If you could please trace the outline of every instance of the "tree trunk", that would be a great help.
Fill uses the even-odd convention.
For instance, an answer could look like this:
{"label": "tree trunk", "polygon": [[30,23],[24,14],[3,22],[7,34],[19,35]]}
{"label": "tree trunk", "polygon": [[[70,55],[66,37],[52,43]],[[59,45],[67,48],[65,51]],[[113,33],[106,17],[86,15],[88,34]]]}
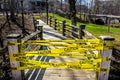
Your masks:
{"label": "tree trunk", "polygon": [[63,10],[63,0],[61,0],[61,10]]}
{"label": "tree trunk", "polygon": [[15,0],[10,0],[10,5],[9,3],[10,7],[10,17],[13,22],[15,19]]}
{"label": "tree trunk", "polygon": [[[74,0],[68,0],[69,4],[70,16],[72,25],[75,25],[76,27],[76,5],[75,7],[76,1]],[[78,30],[76,28],[72,28],[72,31],[75,32]],[[78,36],[74,33],[71,34],[75,37],[76,37]]]}
{"label": "tree trunk", "polygon": [[69,4],[70,15],[71,19],[72,25],[76,25],[76,6],[75,8],[76,1],[74,0],[68,0]]}
{"label": "tree trunk", "polygon": [[82,13],[82,5],[81,7],[82,3],[82,0],[80,0],[80,19],[82,22],[82,15],[81,17]]}

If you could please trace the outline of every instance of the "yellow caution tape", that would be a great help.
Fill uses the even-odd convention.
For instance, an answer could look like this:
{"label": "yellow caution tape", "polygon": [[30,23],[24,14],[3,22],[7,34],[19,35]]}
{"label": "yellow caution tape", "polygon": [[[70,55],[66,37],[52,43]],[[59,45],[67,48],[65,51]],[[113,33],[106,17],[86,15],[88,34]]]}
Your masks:
{"label": "yellow caution tape", "polygon": [[[32,44],[43,46],[57,46],[70,47],[76,47],[76,44],[69,44],[57,43],[29,43]],[[27,43],[26,42],[26,44],[27,44]]]}
{"label": "yellow caution tape", "polygon": [[28,69],[41,68],[69,68],[82,69],[89,69],[96,68],[96,66],[91,64],[81,65],[69,65],[71,64],[62,66],[60,65],[54,64],[52,65],[36,65],[28,66],[24,66],[18,67],[17,71],[18,70],[22,70],[24,67],[24,69]]}
{"label": "yellow caution tape", "polygon": [[113,42],[105,42],[103,46],[104,46],[103,49],[104,50],[109,50],[113,49],[113,44],[114,46]]}
{"label": "yellow caution tape", "polygon": [[108,46],[109,47],[114,45],[114,43],[112,42],[106,42],[105,41],[104,46]]}
{"label": "yellow caution tape", "polygon": [[[110,50],[114,47],[112,46],[100,46],[99,44],[89,45],[82,45],[78,46],[80,45],[77,45],[73,44],[75,45],[71,44],[45,44],[41,43],[43,44],[36,43],[32,43],[35,44],[39,44],[41,46],[57,46],[70,47],[72,48],[75,47],[83,48],[90,49],[103,50]],[[9,45],[21,45],[21,43],[9,43]],[[97,45],[98,45],[98,46],[97,47]]]}
{"label": "yellow caution tape", "polygon": [[33,43],[38,43],[45,42],[43,43],[48,42],[66,42],[79,43],[84,43],[88,42],[93,43],[100,43],[100,39],[89,39],[85,40],[81,39],[78,39],[74,40],[30,40],[26,42]]}
{"label": "yellow caution tape", "polygon": [[[13,42],[9,42],[9,45],[18,45],[31,43],[32,44],[36,44],[42,46],[57,46],[72,47],[87,48],[89,49],[92,48],[99,50],[111,50],[113,47],[113,43],[111,42],[105,42],[104,44],[99,42],[101,41],[98,39],[93,39],[83,40],[79,39],[77,40],[32,40],[25,42],[27,41],[22,41],[21,43]],[[75,44],[60,43],[63,42],[69,42],[70,43],[71,42]],[[84,43],[89,42],[91,43],[89,45]],[[83,44],[79,43],[81,42],[85,44]],[[55,43],[50,43],[53,42]]]}
{"label": "yellow caution tape", "polygon": [[22,45],[26,42],[22,40],[19,44],[19,42],[8,42],[8,45]]}
{"label": "yellow caution tape", "polygon": [[[95,44],[91,44],[87,45],[85,44],[65,44],[61,43],[63,44],[59,43],[32,43],[30,44],[34,44],[42,46],[57,46],[70,47],[74,47],[85,48],[90,49],[103,50],[109,50],[113,48],[112,44],[110,43],[106,44],[105,43],[103,47],[103,43]],[[9,45],[19,45],[23,44],[23,43],[9,42]],[[28,44],[27,42],[26,44]]]}
{"label": "yellow caution tape", "polygon": [[[114,44],[110,42],[100,43],[100,40],[98,39],[93,39],[83,40],[77,39],[79,40],[30,40],[26,42],[22,41],[21,43],[11,42],[10,41],[9,45],[21,45],[21,53],[23,54],[10,54],[10,60],[13,61],[18,61],[23,63],[25,63],[23,64],[27,66],[15,67],[12,69],[21,70],[29,69],[40,68],[71,68],[75,69],[90,70],[100,72],[100,71],[109,72],[109,69],[105,68],[98,68],[98,64],[97,63],[108,61],[112,60],[110,59],[112,58],[98,58],[101,56],[98,51],[98,53],[94,54],[86,54],[87,51],[99,50],[107,50],[112,49],[113,45]],[[45,62],[41,61],[31,60],[25,59],[29,56],[60,56],[77,57],[93,57],[98,59],[90,60],[83,60],[71,62],[65,62],[61,63],[53,62]],[[33,44],[34,44],[42,46],[59,46],[68,47],[66,48],[54,49],[50,50],[46,50],[32,51],[24,51],[22,47],[25,44],[30,44],[28,43]],[[91,44],[86,44],[86,42],[88,42]],[[64,43],[59,43],[61,42],[66,42]],[[72,44],[66,44],[68,43],[67,42],[70,43]],[[55,42],[53,43],[50,42]],[[73,44],[71,43],[73,43],[75,44]]]}
{"label": "yellow caution tape", "polygon": [[[86,46],[90,48],[93,47],[100,47],[104,45],[102,43],[94,44],[87,45],[85,44],[81,44],[77,43],[76,45],[76,43],[72,44],[62,43],[57,42],[59,43],[28,43],[30,44],[34,44],[44,46],[60,46],[73,47],[86,47]],[[13,42],[9,42],[9,45],[16,45],[25,44],[29,44],[25,42],[26,43],[21,43]]]}
{"label": "yellow caution tape", "polygon": [[110,70],[110,68],[100,68],[95,71],[102,72],[109,72]]}
{"label": "yellow caution tape", "polygon": [[62,46],[69,47],[73,47],[86,48],[91,48],[102,47],[103,49],[103,44],[102,43],[96,44],[88,44],[90,45],[82,44],[69,44],[57,43],[30,43],[32,44],[36,44],[42,46]]}
{"label": "yellow caution tape", "polygon": [[[68,48],[61,48],[57,49],[45,50],[31,51],[24,51],[24,54],[48,54],[52,53],[55,54],[60,53],[58,54],[65,52],[85,52],[91,49],[80,48],[76,47],[71,47],[73,48],[69,47],[66,47]],[[21,55],[21,54],[20,53],[20,55]]]}
{"label": "yellow caution tape", "polygon": [[38,65],[40,66],[35,65],[33,66],[28,66],[16,67],[12,67],[13,70],[22,70],[29,69],[42,68],[67,68],[68,70],[68,68],[82,70],[87,70],[99,72],[109,72],[110,69],[108,68],[96,68],[95,66],[87,65],[89,66],[84,65],[86,66],[74,65],[62,66],[52,65],[54,66],[45,65],[47,66]]}
{"label": "yellow caution tape", "polygon": [[95,49],[88,49],[84,48],[74,47],[70,48],[72,47],[66,47],[68,48],[64,48],[56,49],[46,50],[32,51],[25,51],[21,54],[10,54],[11,57],[20,57],[24,56],[22,57],[27,56],[63,56],[76,57],[96,57],[96,58],[101,56],[98,54],[86,54],[86,52],[91,50],[91,51]]}
{"label": "yellow caution tape", "polygon": [[60,63],[54,62],[46,62],[34,60],[27,60],[26,57],[10,57],[10,60],[17,61],[27,64],[29,64],[33,65],[31,64],[36,65],[48,65],[55,64],[64,65],[71,64],[72,65],[77,64],[81,65],[82,64],[91,64],[103,62],[109,61],[112,59],[110,58],[100,58],[92,60],[82,60],[71,62],[64,62]]}
{"label": "yellow caution tape", "polygon": [[60,55],[60,53],[69,52],[85,52],[91,49],[80,48],[76,47],[71,47],[73,48],[69,47],[66,47],[68,48],[61,48],[57,49],[45,50],[31,51],[24,51],[24,54],[51,54],[49,53],[53,54],[51,53],[55,54],[59,53]]}
{"label": "yellow caution tape", "polygon": [[91,51],[96,49],[89,49],[76,47],[71,47],[73,48],[69,47],[67,48],[62,48],[56,49],[46,50],[32,51],[24,51],[24,54],[53,54],[51,53],[55,54],[59,53],[58,54],[62,53],[73,52],[77,52],[86,53],[87,51]]}
{"label": "yellow caution tape", "polygon": [[71,53],[73,54],[69,53],[56,53],[58,54],[53,53],[49,53],[45,54],[47,53],[42,54],[38,53],[39,54],[30,53],[32,54],[10,54],[10,56],[11,58],[16,56],[17,57],[23,57],[28,56],[26,57],[31,56],[53,56],[58,57],[62,56],[75,57],[92,57],[97,58],[101,56],[98,54],[85,54],[81,53],[83,54],[77,53]]}
{"label": "yellow caution tape", "polygon": [[99,71],[97,72],[103,71],[108,72],[109,70],[110,69],[106,69],[100,68],[102,69],[98,68],[100,69],[96,68],[99,66],[96,64],[95,63],[103,62],[112,60],[110,59],[112,58],[101,58],[93,60],[83,60],[71,62],[60,62],[62,63],[54,62],[47,62],[32,60],[25,60],[25,56],[23,59],[23,57],[21,58],[16,58],[15,57],[16,61],[21,61],[19,62],[25,63],[23,64],[27,66],[18,67],[15,69],[20,70],[28,69],[41,68],[68,68],[79,69],[88,70]]}
{"label": "yellow caution tape", "polygon": [[[28,40],[28,41],[24,41],[23,39],[21,43],[17,43],[17,42],[9,42],[10,45],[19,45],[19,44],[24,44],[25,43],[26,44],[26,43],[39,44],[39,45],[41,44],[41,45],[43,45],[42,43],[48,43],[48,44],[45,44],[49,46],[49,45],[52,45],[55,46],[58,45],[58,46],[66,46],[67,45],[68,46],[68,45],[71,45],[71,44],[62,44],[60,42],[65,42],[65,43],[74,43],[74,44],[72,44],[73,46],[74,44],[80,44],[80,45],[84,45],[79,43],[86,43],[86,42],[89,42],[91,44],[94,45],[94,44],[99,44],[100,45],[101,42],[100,39],[87,39],[87,40],[83,40],[83,39],[77,39],[77,40]],[[113,43],[112,42],[106,42],[104,43],[104,46],[110,47],[110,46],[113,46]],[[56,43],[55,44],[51,44],[51,42],[57,42],[57,44]],[[48,44],[50,44],[48,45]]]}
{"label": "yellow caution tape", "polygon": [[22,43],[14,42],[8,42],[8,45],[20,45]]}

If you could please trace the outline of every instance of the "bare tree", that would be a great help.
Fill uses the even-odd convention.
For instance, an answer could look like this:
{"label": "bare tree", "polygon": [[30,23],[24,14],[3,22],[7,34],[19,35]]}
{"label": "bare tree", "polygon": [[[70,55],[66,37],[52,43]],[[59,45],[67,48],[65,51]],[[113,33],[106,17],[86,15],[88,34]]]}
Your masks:
{"label": "bare tree", "polygon": [[[75,3],[76,5],[76,0],[68,0],[69,6],[70,16],[72,25],[76,25],[76,7]],[[72,34],[75,38],[77,35],[73,33]],[[74,31],[76,31],[76,29],[74,28],[71,29]]]}
{"label": "bare tree", "polygon": [[80,18],[82,21],[82,15],[81,17],[82,11],[81,9],[83,8],[81,8],[82,2],[82,0],[80,0]]}
{"label": "bare tree", "polygon": [[15,19],[15,0],[11,0],[9,1],[10,9],[10,17],[13,22]]}
{"label": "bare tree", "polygon": [[95,3],[94,10],[94,14],[99,14],[99,10],[100,6],[99,2],[101,2],[99,0],[95,0],[94,3]]}
{"label": "bare tree", "polygon": [[94,7],[93,12],[96,14],[107,14],[120,15],[120,0],[95,0],[94,3],[95,4]]}
{"label": "bare tree", "polygon": [[76,0],[68,0],[69,5],[70,15],[71,21],[73,25],[76,25],[76,10],[75,3],[76,5]]}
{"label": "bare tree", "polygon": [[63,0],[61,0],[61,11],[63,8]]}

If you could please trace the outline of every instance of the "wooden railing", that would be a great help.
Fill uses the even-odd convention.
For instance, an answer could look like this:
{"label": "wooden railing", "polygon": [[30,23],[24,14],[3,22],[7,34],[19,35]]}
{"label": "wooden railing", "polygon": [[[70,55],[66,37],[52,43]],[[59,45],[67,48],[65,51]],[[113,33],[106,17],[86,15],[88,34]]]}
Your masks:
{"label": "wooden railing", "polygon": [[119,80],[120,78],[119,73],[120,75],[120,50],[113,48],[113,53],[112,54],[113,58],[111,62],[111,67],[110,74],[110,78],[114,80]]}
{"label": "wooden railing", "polygon": [[[85,30],[85,25],[81,25],[78,27],[77,27],[73,25],[67,24],[66,21],[61,21],[63,22],[56,20],[58,19],[52,19],[52,16],[49,20],[49,25],[51,26],[56,30],[57,30],[61,33],[62,33],[63,36],[68,36],[72,38],[81,38],[79,39],[88,38],[96,38],[96,37],[92,35],[92,34]],[[32,39],[43,39],[43,37],[42,32],[43,34],[42,26],[38,24],[38,23],[36,20],[35,27],[35,32],[30,35],[29,35],[22,39],[22,41],[26,41]],[[20,35],[16,34],[18,35],[9,35],[7,38],[9,42],[20,43],[21,39]],[[9,53],[10,54],[16,53],[20,53],[19,47],[20,46],[16,45],[13,47],[12,45],[8,45]],[[112,50],[104,50],[101,54],[103,58],[109,58],[111,53],[112,53]],[[103,37],[102,35],[101,40],[103,40],[104,43],[109,42],[111,42],[112,43],[114,39],[109,37]],[[17,75],[12,75],[13,78],[17,80],[16,77],[21,75],[21,72],[19,71],[14,71],[13,69],[12,73]],[[21,65],[16,65],[19,63],[15,62],[12,62],[11,67],[18,67]],[[31,45],[29,44],[27,45],[26,45],[23,47],[27,48]],[[104,76],[108,76],[108,72],[106,72],[105,71]],[[104,68],[104,65],[100,64],[102,65],[99,67]],[[100,80],[103,80],[104,77],[100,77]],[[34,46],[32,46],[27,50],[29,50]],[[100,75],[104,75],[103,74],[101,71]],[[107,69],[109,66],[108,64]],[[107,79],[108,78],[104,79],[107,80]],[[19,80],[22,80],[20,78]]]}
{"label": "wooden railing", "polygon": [[[0,80],[3,80],[4,78],[6,80],[10,79],[10,76],[8,74],[10,74],[10,68],[9,67],[10,67],[10,63],[9,63],[9,57],[8,57],[8,48],[6,44],[7,44],[7,42],[6,39],[2,39],[2,37],[0,36]],[[2,34],[1,34],[2,35]],[[7,75],[7,76],[6,76]]]}
{"label": "wooden railing", "polygon": [[10,79],[10,75],[9,77],[10,71],[10,65],[8,55],[8,51],[7,47],[3,47],[5,48],[1,48],[0,51],[0,80],[5,79],[6,80]]}
{"label": "wooden railing", "polygon": [[[49,21],[49,25],[54,28],[54,29],[60,31],[58,32],[62,33],[63,36],[65,36],[75,39],[79,38],[80,39],[96,39],[96,37],[91,34],[91,33],[86,30],[85,31],[85,26],[86,25],[82,24],[78,27],[70,24],[67,24],[66,21],[58,21],[58,20],[53,18],[53,17],[50,16]],[[103,79],[108,80],[108,78],[109,72],[99,72],[97,75],[98,79],[101,80],[105,80]],[[101,41],[104,42],[105,45],[107,42],[111,42],[111,44],[114,40],[114,38],[107,36],[100,36]],[[103,48],[103,52],[101,54],[102,58],[111,58],[111,55],[109,54],[112,54],[112,50],[104,50]],[[108,61],[106,62],[102,62],[98,65],[100,65],[100,68],[110,68],[110,62]],[[95,52],[97,51],[94,52],[93,50],[94,55],[95,54],[97,54]],[[90,53],[92,53],[88,51],[88,55]],[[104,74],[104,78],[103,76]]]}
{"label": "wooden railing", "polygon": [[92,35],[92,34],[85,30],[85,26],[86,25],[82,24],[78,27],[70,24],[67,24],[65,20],[61,21],[59,21],[56,19],[55,19],[51,16],[50,15],[49,21],[49,25],[54,28],[54,29],[58,31],[64,36],[66,36],[74,39],[79,38],[79,39],[90,38],[96,38],[96,37]]}
{"label": "wooden railing", "polygon": [[[8,55],[12,52],[8,52],[11,51],[13,47],[10,47],[8,44],[6,47],[3,45],[3,41],[1,42],[2,44],[0,47],[0,80],[6,79],[4,80],[11,80],[9,79],[13,77],[13,76],[9,76],[11,75],[10,66],[15,66],[13,65],[15,64],[17,64],[15,63],[13,62],[14,64],[13,64],[10,65],[11,62],[9,60],[9,56]],[[43,29],[42,31],[43,26],[38,24],[38,23],[36,20],[32,22],[34,22],[35,33],[34,31],[33,33],[29,35],[24,37],[25,38],[21,38],[21,36],[19,36],[19,39],[17,34],[15,35],[16,34],[10,35],[7,36],[8,42],[12,42],[10,41],[14,42],[14,40],[18,42],[23,41],[33,40],[38,39],[43,39],[43,34],[42,36],[43,32]],[[37,48],[36,48],[37,46],[38,45],[33,45],[35,46],[28,44],[27,44],[23,46],[25,50],[32,50],[30,49],[34,50],[35,47],[35,49],[39,49]],[[13,52],[14,50],[19,51],[22,51],[20,50],[16,50],[20,48],[16,48],[20,46],[14,46]],[[41,48],[41,46],[39,46],[39,48],[40,50]],[[13,71],[11,72],[15,72],[17,71]],[[15,77],[17,76],[14,76],[14,78]]]}

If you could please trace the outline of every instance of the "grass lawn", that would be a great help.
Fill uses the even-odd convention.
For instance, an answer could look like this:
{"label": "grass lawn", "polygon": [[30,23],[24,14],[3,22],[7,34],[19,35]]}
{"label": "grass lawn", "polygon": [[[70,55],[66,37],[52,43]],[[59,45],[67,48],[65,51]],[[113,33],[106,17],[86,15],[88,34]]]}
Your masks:
{"label": "grass lawn", "polygon": [[[100,25],[93,24],[91,23],[87,23],[86,26],[86,30],[93,34],[93,35],[97,37],[105,35],[114,37],[116,40],[116,41],[120,42],[120,28],[116,28],[110,27],[110,32],[108,32],[108,26]],[[65,21],[69,24],[71,24],[71,21],[70,20],[60,16],[59,15],[50,13],[49,16],[52,16],[60,21],[67,20]],[[78,26],[83,23],[80,22],[77,22],[77,26]]]}

